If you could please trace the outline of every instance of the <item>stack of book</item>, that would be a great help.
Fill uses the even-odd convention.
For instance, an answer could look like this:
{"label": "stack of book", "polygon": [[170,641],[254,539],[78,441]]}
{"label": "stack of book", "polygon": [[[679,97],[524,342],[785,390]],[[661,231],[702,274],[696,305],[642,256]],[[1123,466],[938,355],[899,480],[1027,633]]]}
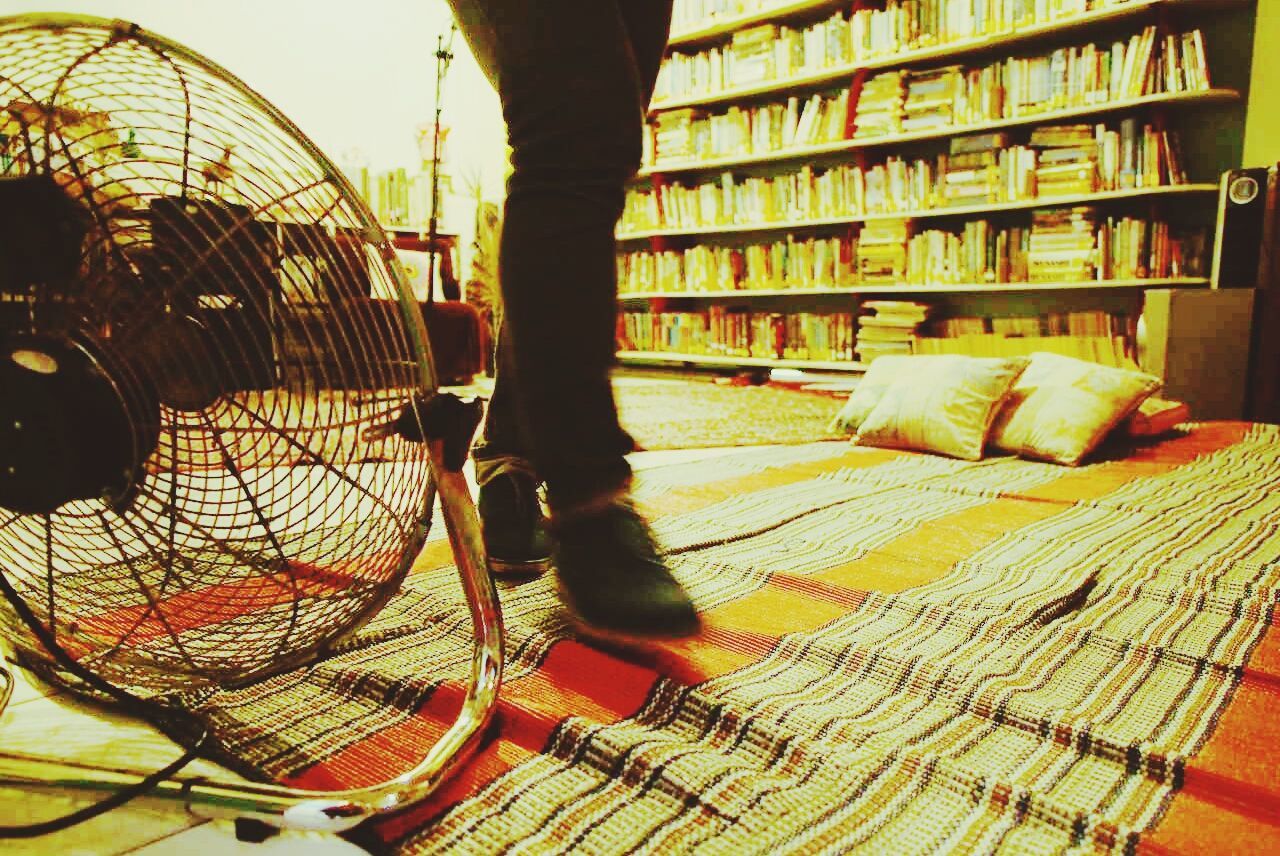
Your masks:
{"label": "stack of book", "polygon": [[1038,197],[1092,193],[1098,189],[1099,140],[1094,126],[1083,124],[1036,127],[1031,133],[1030,144],[1036,152],[1035,191]]}
{"label": "stack of book", "polygon": [[1095,238],[1097,216],[1094,207],[1078,206],[1070,208],[1037,210],[1032,212],[1032,226],[1029,238],[1028,265],[1028,276],[1030,282],[1069,282],[1093,280],[1095,276],[1096,253]]}
{"label": "stack of book", "polygon": [[694,124],[704,118],[701,112],[691,108],[660,112],[650,128],[653,138],[653,160],[680,160],[691,159],[702,156]]}
{"label": "stack of book", "polygon": [[898,284],[904,281],[906,274],[907,251],[906,246],[910,232],[910,222],[904,219],[870,221],[865,224],[859,236],[855,255],[859,280],[864,283]]}
{"label": "stack of book", "polygon": [[1001,171],[1001,156],[1008,144],[1007,133],[997,132],[973,136],[953,138],[950,143],[949,153],[939,158],[939,170],[942,183],[940,204],[945,205],[972,205],[990,203],[1000,199],[999,178]]}
{"label": "stack of book", "polygon": [[860,360],[867,364],[881,356],[893,354],[909,354],[913,352],[912,343],[921,324],[926,321],[931,306],[910,301],[870,300],[862,302],[855,348]]}
{"label": "stack of book", "polygon": [[773,24],[763,24],[734,32],[730,46],[728,84],[732,86],[749,86],[774,79],[776,74],[776,51],[775,44],[778,38],[778,27]]}
{"label": "stack of book", "polygon": [[863,83],[855,111],[855,137],[877,136],[898,133],[903,130],[903,111],[906,95],[906,82],[907,72],[894,70],[878,74]]}
{"label": "stack of book", "polygon": [[906,132],[916,132],[934,130],[949,127],[955,122],[954,107],[958,97],[964,94],[965,81],[962,67],[957,65],[926,71],[911,73],[907,79],[905,99],[903,103],[904,117],[901,129]]}

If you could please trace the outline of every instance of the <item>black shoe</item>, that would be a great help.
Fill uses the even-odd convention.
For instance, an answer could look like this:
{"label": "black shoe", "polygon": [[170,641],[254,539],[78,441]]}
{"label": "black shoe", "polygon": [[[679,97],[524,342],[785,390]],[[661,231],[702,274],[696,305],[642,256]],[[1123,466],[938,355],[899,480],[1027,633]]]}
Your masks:
{"label": "black shoe", "polygon": [[702,624],[688,595],[659,556],[648,526],[630,505],[620,500],[588,514],[576,515],[566,521],[557,520],[553,526],[555,538],[554,559],[562,599],[587,634],[624,641],[684,638],[698,634]]}
{"label": "black shoe", "polygon": [[497,574],[537,574],[547,569],[551,555],[551,542],[534,479],[522,471],[502,472],[479,487],[477,508],[482,524],[483,539],[491,572]]}

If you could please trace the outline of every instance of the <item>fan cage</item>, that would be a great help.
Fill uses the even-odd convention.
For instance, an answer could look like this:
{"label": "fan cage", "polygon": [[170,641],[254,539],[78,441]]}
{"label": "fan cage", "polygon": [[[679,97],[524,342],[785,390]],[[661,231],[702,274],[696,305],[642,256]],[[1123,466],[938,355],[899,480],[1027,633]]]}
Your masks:
{"label": "fan cage", "polygon": [[[337,169],[283,116],[230,74],[190,51],[124,23],[81,18],[0,19],[0,178],[48,176],[75,204],[89,225],[74,278],[0,291],[0,340],[35,333],[74,343],[91,355],[119,355],[103,371],[131,413],[151,413],[153,442],[135,442],[138,465],[125,494],[73,500],[47,515],[0,511],[0,571],[68,655],[108,682],[144,694],[239,683],[307,661],[373,614],[398,587],[425,538],[435,491],[424,446],[374,429],[394,420],[411,398],[434,390],[421,312],[382,230]],[[15,613],[0,610],[0,634],[25,656],[53,665]]]}

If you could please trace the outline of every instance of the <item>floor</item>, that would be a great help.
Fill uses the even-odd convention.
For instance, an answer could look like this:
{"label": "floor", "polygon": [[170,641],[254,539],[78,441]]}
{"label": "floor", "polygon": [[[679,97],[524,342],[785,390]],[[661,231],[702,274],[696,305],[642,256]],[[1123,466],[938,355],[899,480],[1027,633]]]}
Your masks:
{"label": "floor", "polygon": [[[237,842],[231,821],[209,821],[189,815],[180,804],[137,801],[68,830],[30,840],[4,841],[0,848],[5,854],[63,854],[67,856],[112,856],[118,854],[227,856],[231,854],[333,856],[366,852],[336,836],[287,830],[261,844]],[[21,669],[11,668],[16,682],[13,697],[0,719],[0,753],[61,758],[105,766],[121,764],[140,769],[157,769],[178,756],[174,745],[148,725],[116,715],[110,715],[32,681]],[[92,801],[66,793],[37,793],[0,787],[0,826],[27,824],[59,816]],[[717,455],[715,449],[642,452],[631,456],[636,470]],[[236,779],[235,775],[207,762],[199,762],[189,769],[222,779]]]}

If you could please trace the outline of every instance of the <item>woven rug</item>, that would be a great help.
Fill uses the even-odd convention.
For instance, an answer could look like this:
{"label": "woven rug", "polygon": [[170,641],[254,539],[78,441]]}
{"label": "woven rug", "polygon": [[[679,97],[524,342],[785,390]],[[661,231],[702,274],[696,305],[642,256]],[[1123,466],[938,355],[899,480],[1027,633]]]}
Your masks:
{"label": "woven rug", "polygon": [[[476,758],[428,801],[363,828],[361,842],[375,850],[402,853],[889,853],[1270,850],[1280,829],[1280,728],[1273,713],[1280,686],[1280,631],[1271,630],[1280,583],[1280,435],[1275,428],[1222,423],[1195,427],[1188,435],[1077,470],[1001,457],[978,463],[832,443],[736,451],[637,473],[637,492],[679,575],[706,616],[707,630],[697,639],[638,650],[589,645],[569,632],[548,578],[502,587],[509,657],[496,726]],[[332,660],[258,685],[185,700],[211,722],[224,751],[245,774],[317,788],[364,785],[406,770],[457,711],[470,656],[469,625],[439,526],[401,594]]]}
{"label": "woven rug", "polygon": [[801,443],[841,438],[845,435],[827,428],[847,397],[806,391],[777,384],[755,386],[718,383],[712,378],[665,378],[621,375],[614,378],[614,387],[620,420],[642,450],[719,447]]}
{"label": "woven rug", "polygon": [[[418,460],[421,450],[396,436],[370,441],[364,433],[397,417],[408,393],[392,390],[378,394],[329,392],[293,396],[272,392],[243,394],[242,407],[224,407],[209,420],[186,419],[181,426],[181,443],[176,451],[185,468],[222,468],[226,453],[242,468],[299,463],[313,454],[340,466],[368,461]],[[641,450],[657,450],[787,444],[846,438],[844,434],[827,428],[848,394],[811,392],[779,384],[756,386],[717,383],[714,379],[620,375],[613,379],[620,419]],[[463,398],[487,398],[492,392],[492,380],[483,379],[470,386],[450,389]],[[250,418],[251,411],[265,414],[269,425]],[[166,440],[161,453],[171,453]]]}

